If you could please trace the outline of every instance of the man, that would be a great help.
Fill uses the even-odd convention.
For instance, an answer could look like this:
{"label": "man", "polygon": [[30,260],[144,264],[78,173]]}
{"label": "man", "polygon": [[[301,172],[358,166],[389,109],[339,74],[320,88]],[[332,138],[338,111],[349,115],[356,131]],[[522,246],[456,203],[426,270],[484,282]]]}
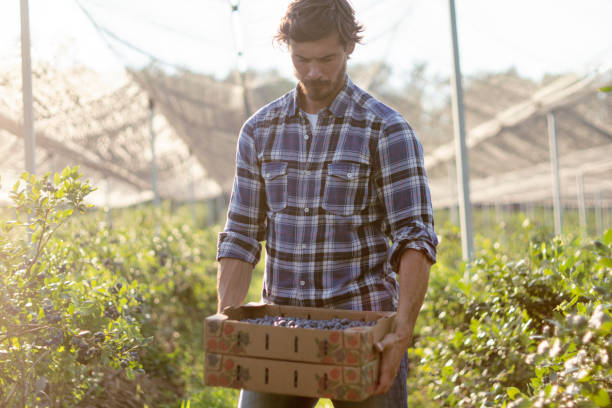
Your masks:
{"label": "man", "polygon": [[[435,262],[437,239],[433,229],[433,214],[423,162],[422,147],[411,127],[401,116],[353,84],[346,74],[346,63],[360,39],[361,26],[355,21],[354,12],[347,0],[294,0],[280,24],[277,40],[288,47],[299,83],[297,88],[261,109],[243,125],[238,142],[236,175],[225,230],[219,234],[218,310],[243,303],[249,286],[253,267],[259,260],[262,240],[266,241],[266,262],[262,298],[265,302],[300,306],[382,311],[398,310],[396,328],[376,345],[382,355],[378,386],[374,396],[360,403],[334,401],[335,407],[406,407],[406,350],[411,343],[414,326],[427,289],[430,265]],[[316,399],[254,392],[242,390],[239,407],[314,407]]]}

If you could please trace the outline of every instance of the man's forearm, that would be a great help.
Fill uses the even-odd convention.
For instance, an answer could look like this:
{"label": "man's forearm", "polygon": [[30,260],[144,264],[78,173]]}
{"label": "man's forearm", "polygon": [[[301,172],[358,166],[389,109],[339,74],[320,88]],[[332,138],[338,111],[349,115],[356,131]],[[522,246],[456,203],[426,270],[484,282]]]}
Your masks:
{"label": "man's forearm", "polygon": [[392,385],[403,357],[411,344],[415,324],[425,296],[429,280],[429,270],[431,265],[428,259],[424,254],[417,250],[407,249],[401,256],[399,271],[399,285],[400,289],[398,310],[396,317],[396,326],[394,331],[386,335],[381,341],[377,342],[375,346],[382,354],[378,385],[373,394],[381,394],[387,392]]}
{"label": "man's forearm", "polygon": [[415,324],[426,294],[429,280],[429,273],[431,265],[430,261],[422,252],[408,248],[402,255],[399,268],[399,299],[398,312],[396,318],[396,328],[395,332],[398,336],[400,341],[411,342]]}
{"label": "man's forearm", "polygon": [[219,260],[219,265],[217,277],[217,283],[218,305],[217,312],[222,312],[225,307],[230,306],[237,306],[241,305],[246,297],[250,285],[253,267],[250,263],[238,259],[230,258],[223,258]]}

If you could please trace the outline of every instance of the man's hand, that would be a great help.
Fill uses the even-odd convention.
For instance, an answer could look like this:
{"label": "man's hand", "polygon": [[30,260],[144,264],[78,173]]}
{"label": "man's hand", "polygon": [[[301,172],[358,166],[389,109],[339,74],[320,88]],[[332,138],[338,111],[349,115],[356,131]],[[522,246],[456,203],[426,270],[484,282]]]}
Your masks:
{"label": "man's hand", "polygon": [[398,372],[401,361],[407,349],[410,345],[412,338],[412,331],[405,336],[401,336],[395,333],[389,333],[380,341],[376,343],[375,347],[382,355],[379,372],[379,382],[373,394],[384,394],[390,389]]}
{"label": "man's hand", "polygon": [[375,346],[382,355],[379,373],[379,382],[373,394],[381,394],[387,392],[393,383],[402,359],[406,351],[411,345],[415,324],[427,290],[429,279],[429,271],[431,264],[429,260],[422,252],[408,248],[402,255],[399,267],[399,302],[394,331],[388,334],[382,339]]}

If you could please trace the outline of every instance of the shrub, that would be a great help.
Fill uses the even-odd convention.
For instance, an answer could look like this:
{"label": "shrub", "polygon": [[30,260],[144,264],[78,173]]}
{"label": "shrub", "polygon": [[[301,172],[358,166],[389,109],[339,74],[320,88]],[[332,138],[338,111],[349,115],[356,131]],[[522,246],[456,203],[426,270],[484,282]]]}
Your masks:
{"label": "shrub", "polygon": [[564,241],[558,238],[547,241],[533,240],[523,255],[511,260],[498,243],[485,247],[469,268],[469,281],[465,281],[459,272],[439,267],[448,274],[434,274],[427,300],[422,312],[419,332],[414,349],[410,350],[413,365],[409,380],[410,388],[418,390],[412,398],[416,401],[429,401],[437,406],[522,407],[532,406],[561,407],[581,406],[586,407],[608,406],[612,385],[610,381],[611,367],[609,359],[611,348],[610,300],[612,296],[611,265],[612,231],[608,231],[603,240],[585,244],[576,239]]}
{"label": "shrub", "polygon": [[146,343],[129,311],[138,305],[137,283],[115,278],[106,268],[87,256],[86,251],[71,246],[69,242],[53,241],[55,233],[75,213],[84,213],[88,208],[83,199],[94,189],[86,183],[81,182],[78,168],[66,168],[61,175],[57,174],[51,179],[49,173],[39,179],[25,173],[13,187],[11,194],[15,220],[0,222],[0,387],[0,407],[49,406],[71,406],[95,393],[106,370],[111,369],[131,375],[139,366],[139,353]]}

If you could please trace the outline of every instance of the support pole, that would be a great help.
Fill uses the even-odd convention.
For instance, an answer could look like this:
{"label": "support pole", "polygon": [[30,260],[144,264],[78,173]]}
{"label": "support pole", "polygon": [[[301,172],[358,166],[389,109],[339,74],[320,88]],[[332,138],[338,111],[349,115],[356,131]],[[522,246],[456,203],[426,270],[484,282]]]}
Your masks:
{"label": "support pole", "polygon": [[534,202],[529,202],[527,205],[527,215],[533,225],[536,219],[535,214]]}
{"label": "support pole", "polygon": [[60,173],[59,169],[57,169],[57,165],[56,154],[54,153],[50,153],[50,159],[49,157],[50,165],[50,170],[51,174]]}
{"label": "support pole", "polygon": [[21,49],[22,71],[22,88],[23,110],[24,141],[25,159],[25,171],[31,174],[36,175],[36,170],[35,149],[36,143],[34,129],[33,100],[32,89],[32,81],[30,43],[29,13],[28,0],[21,0],[20,4],[21,8]]}
{"label": "support pole", "polygon": [[587,223],[586,214],[585,195],[584,190],[584,175],[582,173],[576,176],[577,182],[577,197],[579,217],[579,224],[581,232],[585,235],[588,235]]}
{"label": "support pole", "polygon": [[152,187],[154,196],[153,201],[154,206],[159,206],[158,183],[158,172],[156,160],[155,140],[156,136],[154,126],[154,102],[150,97],[149,101],[150,119],[150,127],[151,149],[152,182]]}
{"label": "support pole", "polygon": [[554,113],[547,114],[547,119],[549,143],[552,178],[552,187],[554,216],[554,227],[555,235],[561,235],[563,226],[562,221],[561,190],[558,156],[558,148],[556,128],[556,121]]}
{"label": "support pole", "polygon": [[191,164],[189,170],[189,204],[192,220],[194,227],[197,223],[197,220],[195,206],[195,183],[194,170],[194,166],[197,161],[190,151],[190,160]]}
{"label": "support pole", "polygon": [[455,151],[459,197],[459,204],[463,259],[467,261],[472,260],[474,255],[473,232],[472,210],[470,198],[468,154],[467,154],[463,99],[462,81],[459,56],[459,50],[457,34],[457,29],[454,0],[449,0],[454,70],[452,78],[453,88],[452,98],[453,112],[453,118],[455,141]]}
{"label": "support pole", "polygon": [[601,195],[601,191],[597,191],[595,206],[596,220],[596,227],[597,237],[601,237],[604,233],[603,206],[602,196]]}
{"label": "support pole", "polygon": [[113,227],[113,222],[112,203],[111,198],[112,194],[111,189],[111,182],[109,177],[107,178],[106,179],[106,190],[105,197],[106,205],[105,210],[107,213],[107,223],[110,229],[114,228]]}
{"label": "support pole", "polygon": [[240,0],[229,0],[232,14],[231,16],[231,20],[234,42],[237,58],[237,66],[241,85],[243,92],[243,101],[245,112],[247,118],[251,116],[251,110],[246,82],[246,64],[243,49],[243,36],[241,28],[240,15]]}

